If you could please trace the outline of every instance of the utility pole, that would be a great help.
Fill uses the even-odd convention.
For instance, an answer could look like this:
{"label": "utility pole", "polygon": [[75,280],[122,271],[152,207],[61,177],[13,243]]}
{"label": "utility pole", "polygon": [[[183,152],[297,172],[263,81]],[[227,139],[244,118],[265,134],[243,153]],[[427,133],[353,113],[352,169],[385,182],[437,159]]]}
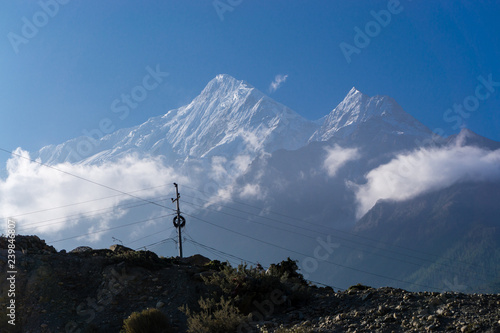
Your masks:
{"label": "utility pole", "polygon": [[179,184],[175,183],[174,184],[176,191],[176,198],[171,198],[172,202],[176,202],[177,214],[174,218],[173,220],[174,228],[175,226],[178,230],[179,253],[179,257],[182,258],[183,256],[182,247],[181,228],[184,227],[186,222],[184,217],[180,215],[180,210],[179,203],[180,195],[178,191],[178,185]]}

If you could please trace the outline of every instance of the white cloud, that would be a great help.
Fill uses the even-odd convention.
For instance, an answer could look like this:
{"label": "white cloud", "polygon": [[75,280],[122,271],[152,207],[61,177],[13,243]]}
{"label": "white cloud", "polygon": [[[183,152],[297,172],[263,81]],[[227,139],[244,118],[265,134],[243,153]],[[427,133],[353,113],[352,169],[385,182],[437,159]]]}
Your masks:
{"label": "white cloud", "polygon": [[[49,235],[52,239],[56,234],[63,236],[82,234],[106,228],[114,221],[126,214],[128,210],[117,205],[136,200],[130,197],[39,164],[29,160],[29,153],[18,148],[15,153],[25,158],[13,155],[7,162],[7,177],[0,180],[0,217],[16,216],[20,233],[39,234]],[[143,198],[165,195],[166,189],[158,186],[176,181],[186,183],[186,179],[177,175],[173,169],[165,167],[159,158],[140,158],[131,155],[114,162],[105,163],[100,165],[88,165],[64,163],[52,166],[63,171],[124,192],[129,192],[146,189],[132,194]],[[99,239],[100,233],[87,237],[91,242]],[[60,206],[60,209],[49,209]],[[88,201],[88,203],[73,205]],[[25,214],[39,211],[34,214]],[[107,198],[100,200],[94,199]]]}
{"label": "white cloud", "polygon": [[232,200],[234,189],[233,185],[227,185],[223,187],[219,187],[216,193],[205,200],[204,208],[210,207],[210,206],[229,202]]}
{"label": "white cloud", "polygon": [[355,189],[358,206],[357,214],[358,218],[364,215],[368,210],[372,208],[379,199],[387,199],[399,201],[410,199],[426,192],[442,189],[461,181],[476,181],[500,179],[500,150],[492,151],[482,149],[477,147],[467,146],[462,147],[457,145],[452,147],[425,149],[420,149],[411,153],[398,156],[386,164],[382,165],[371,171],[366,175],[367,183],[356,187]]}
{"label": "white cloud", "polygon": [[358,159],[360,156],[358,149],[352,148],[348,148],[344,149],[337,145],[326,148],[327,154],[323,164],[324,169],[325,169],[330,177],[334,177],[339,169],[348,162],[352,160]]}
{"label": "white cloud", "polygon": [[250,165],[252,161],[252,159],[250,155],[237,155],[233,162],[238,172],[238,174],[240,174],[247,170]]}
{"label": "white cloud", "polygon": [[262,199],[265,197],[260,186],[257,184],[246,184],[242,189],[242,190],[239,194],[240,198],[245,199],[252,199],[250,198]]}
{"label": "white cloud", "polygon": [[279,74],[275,76],[274,81],[270,84],[269,88],[269,92],[272,93],[273,93],[280,87],[282,83],[286,82],[288,75],[285,75]]}
{"label": "white cloud", "polygon": [[[262,150],[263,146],[263,140],[266,136],[265,130],[261,130],[256,133],[242,129],[240,129],[237,133],[243,140],[245,146],[244,146],[247,151],[253,152],[257,152]],[[260,136],[258,135],[261,134]]]}
{"label": "white cloud", "polygon": [[225,167],[227,160],[225,157],[221,156],[213,156],[211,162],[212,162],[211,166],[212,172],[212,178],[217,181],[221,181],[228,177],[228,173]]}

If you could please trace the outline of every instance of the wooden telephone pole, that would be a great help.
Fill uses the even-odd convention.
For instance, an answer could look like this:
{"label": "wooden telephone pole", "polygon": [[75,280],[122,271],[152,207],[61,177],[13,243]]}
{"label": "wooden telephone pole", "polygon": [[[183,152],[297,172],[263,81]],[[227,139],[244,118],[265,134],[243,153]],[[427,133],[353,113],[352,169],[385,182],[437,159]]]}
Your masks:
{"label": "wooden telephone pole", "polygon": [[184,257],[183,256],[182,247],[182,242],[181,231],[182,227],[184,227],[186,222],[184,217],[180,215],[180,210],[179,203],[180,195],[178,191],[178,185],[179,184],[175,183],[174,184],[176,191],[176,198],[171,198],[172,202],[176,202],[177,214],[174,218],[173,220],[174,228],[175,226],[178,230],[179,253],[180,258]]}

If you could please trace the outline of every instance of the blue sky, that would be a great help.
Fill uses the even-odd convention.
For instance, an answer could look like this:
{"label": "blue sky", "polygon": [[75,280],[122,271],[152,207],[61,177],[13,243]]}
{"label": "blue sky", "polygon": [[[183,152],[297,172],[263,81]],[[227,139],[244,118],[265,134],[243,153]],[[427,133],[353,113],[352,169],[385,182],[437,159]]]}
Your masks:
{"label": "blue sky", "polygon": [[[277,74],[287,75],[286,80],[270,96],[309,119],[318,119],[332,110],[354,86],[367,95],[388,95],[396,99],[405,110],[432,129],[441,128],[447,134],[456,133],[459,126],[465,126],[486,137],[500,141],[500,86],[486,86],[477,78],[500,83],[500,44],[498,40],[500,5],[498,1],[320,1],[219,0],[215,1],[93,1],[62,0],[22,1],[2,1],[0,16],[0,148],[12,150],[19,147],[33,152],[48,144],[56,144],[99,128],[102,119],[109,120],[104,127],[117,129],[137,125],[152,117],[188,103],[219,73],[225,73],[247,81],[265,93]],[[157,82],[147,81],[151,88],[126,117],[113,111],[112,103],[143,83],[147,74],[158,69],[169,73]],[[340,45],[356,46],[358,51],[346,57]],[[473,111],[455,112],[452,106],[464,104]],[[0,170],[5,168],[7,153],[0,153]],[[359,30],[368,35],[369,42],[357,36]],[[376,23],[376,15],[382,23]]]}

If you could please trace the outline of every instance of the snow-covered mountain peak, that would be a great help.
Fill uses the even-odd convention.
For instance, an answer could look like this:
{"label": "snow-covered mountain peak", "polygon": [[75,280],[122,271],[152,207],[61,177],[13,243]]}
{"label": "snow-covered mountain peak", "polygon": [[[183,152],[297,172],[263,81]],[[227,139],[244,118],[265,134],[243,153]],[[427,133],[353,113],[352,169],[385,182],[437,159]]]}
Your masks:
{"label": "snow-covered mountain peak", "polygon": [[356,96],[362,96],[363,94],[357,89],[355,88],[357,87],[352,87],[351,89],[346,96],[346,99],[354,98]]}
{"label": "snow-covered mountain peak", "polygon": [[[82,138],[74,139],[57,146],[44,147],[39,154],[44,162],[52,163],[65,162],[99,163],[99,161],[109,160],[134,152],[141,154],[163,155],[172,163],[189,159],[209,159],[213,156],[226,156],[228,160],[240,155],[253,158],[264,152],[270,153],[279,149],[293,150],[304,146],[310,141],[325,141],[332,137],[345,138],[358,131],[377,133],[409,134],[419,136],[430,132],[427,128],[405,112],[392,98],[385,96],[369,97],[353,87],[339,105],[319,122],[313,122],[305,119],[289,108],[277,102],[246,82],[225,74],[220,74],[210,81],[197,97],[190,104],[171,110],[162,116],[152,118],[142,124],[129,129],[122,129],[98,140]],[[86,150],[82,149],[84,143],[91,148]]]}
{"label": "snow-covered mountain peak", "polygon": [[235,96],[242,96],[246,93],[250,91],[256,89],[246,82],[242,80],[238,80],[231,76],[227,74],[219,74],[213,79],[209,82],[203,90],[198,97],[198,99],[208,98],[207,97],[211,98],[215,97],[220,98],[228,97],[228,95],[235,94],[234,98]]}
{"label": "snow-covered mountain peak", "polygon": [[281,148],[295,149],[306,143],[309,137],[315,129],[315,125],[285,106],[275,101],[244,81],[236,79],[226,74],[221,74],[212,79],[198,96],[188,105],[171,111],[163,117],[164,127],[169,129],[166,138],[172,145],[175,151],[181,155],[197,157],[202,157],[209,153],[213,154],[224,145],[239,146],[239,150],[250,145],[254,151],[270,151]]}
{"label": "snow-covered mountain peak", "polygon": [[353,87],[349,92],[341,103],[325,118],[321,128],[314,133],[310,140],[313,141],[325,141],[335,136],[344,138],[350,135],[357,130],[363,124],[369,122],[375,122],[372,126],[373,128],[377,127],[381,130],[392,132],[399,134],[403,133],[420,136],[429,134],[430,130],[402,109],[400,105],[393,99],[387,96],[379,96],[369,97]]}
{"label": "snow-covered mountain peak", "polygon": [[81,139],[76,139],[55,147],[45,147],[40,153],[44,161],[54,163],[66,161],[90,163],[97,163],[101,160],[110,159],[132,152],[166,155],[167,159],[179,161],[188,158],[201,159],[219,155],[233,157],[243,154],[250,159],[264,152],[270,153],[278,149],[297,149],[305,145],[318,125],[303,118],[292,110],[274,100],[244,81],[235,79],[229,75],[221,74],[210,81],[198,96],[187,105],[169,111],[162,116],[151,118],[144,123],[129,129],[123,129],[104,137],[93,144],[93,151],[83,154],[72,154],[78,158],[68,159],[69,144],[74,151],[74,146],[81,144]]}
{"label": "snow-covered mountain peak", "polygon": [[455,145],[460,147],[465,146],[475,146],[489,149],[494,150],[500,149],[500,143],[489,139],[479,135],[471,130],[467,128],[462,128],[460,132],[457,134],[447,137],[444,141],[451,145]]}

